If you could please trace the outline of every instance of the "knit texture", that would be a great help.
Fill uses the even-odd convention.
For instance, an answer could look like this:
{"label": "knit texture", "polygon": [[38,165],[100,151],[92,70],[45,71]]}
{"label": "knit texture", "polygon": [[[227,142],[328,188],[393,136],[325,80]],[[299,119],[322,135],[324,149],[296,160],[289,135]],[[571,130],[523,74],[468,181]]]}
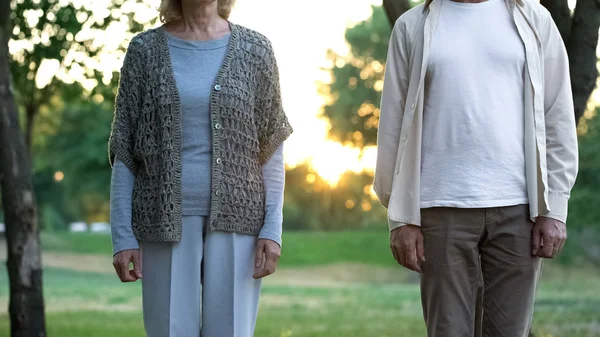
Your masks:
{"label": "knit texture", "polygon": [[[278,71],[272,47],[268,39],[261,34],[241,26],[231,24],[231,35],[225,58],[217,76],[211,93],[210,112],[213,146],[212,181],[212,194],[209,229],[253,235],[258,235],[265,219],[265,195],[261,171],[262,166],[293,131],[282,108]],[[132,225],[134,234],[139,241],[152,242],[177,242],[181,241],[182,213],[181,187],[182,167],[181,153],[182,121],[179,96],[174,76],[164,26],[137,35],[130,43],[124,61],[115,106],[115,113],[109,144],[109,159],[112,166],[116,155],[135,175],[132,205]]]}

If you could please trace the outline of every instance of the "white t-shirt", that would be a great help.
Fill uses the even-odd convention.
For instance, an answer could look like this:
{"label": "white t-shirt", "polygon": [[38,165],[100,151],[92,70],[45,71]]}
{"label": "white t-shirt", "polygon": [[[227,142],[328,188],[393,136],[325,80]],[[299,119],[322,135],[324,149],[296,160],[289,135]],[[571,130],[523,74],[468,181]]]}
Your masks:
{"label": "white t-shirt", "polygon": [[524,84],[525,50],[504,0],[490,0],[480,3],[461,3],[444,0],[438,25],[432,40],[429,62],[426,75],[421,177],[421,208],[444,207],[475,208],[508,206],[528,203],[525,172],[524,137]]}

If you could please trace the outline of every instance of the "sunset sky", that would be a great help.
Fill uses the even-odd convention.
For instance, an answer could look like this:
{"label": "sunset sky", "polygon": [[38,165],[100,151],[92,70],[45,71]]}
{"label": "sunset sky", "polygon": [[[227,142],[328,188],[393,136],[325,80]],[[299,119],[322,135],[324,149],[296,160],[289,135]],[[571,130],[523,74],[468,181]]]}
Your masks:
{"label": "sunset sky", "polygon": [[345,30],[348,26],[365,19],[371,15],[371,4],[381,4],[381,0],[309,0],[303,1],[269,0],[238,0],[232,15],[231,20],[265,34],[273,42],[280,70],[284,107],[296,131],[286,144],[285,153],[287,164],[293,165],[309,159],[317,172],[327,180],[333,182],[346,170],[358,171],[374,166],[374,151],[367,151],[361,161],[359,149],[344,147],[339,143],[327,140],[328,123],[318,117],[325,100],[317,92],[317,81],[328,81],[328,74],[320,69],[330,66],[326,58],[326,51],[331,48],[344,55],[348,50],[344,37]]}

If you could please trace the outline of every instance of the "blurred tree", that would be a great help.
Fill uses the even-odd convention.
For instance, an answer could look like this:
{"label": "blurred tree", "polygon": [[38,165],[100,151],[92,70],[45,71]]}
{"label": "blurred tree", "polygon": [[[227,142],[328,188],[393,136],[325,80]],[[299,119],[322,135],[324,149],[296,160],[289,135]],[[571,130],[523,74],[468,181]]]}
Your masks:
{"label": "blurred tree", "polygon": [[0,0],[0,185],[6,225],[7,255],[7,265],[10,287],[10,302],[9,307],[12,337],[46,336],[45,326],[39,229],[36,220],[36,210],[31,175],[30,160],[26,150],[24,139],[19,123],[19,116],[15,102],[14,91],[9,65],[8,45],[11,28],[9,17],[10,0]]}
{"label": "blurred tree", "polygon": [[331,127],[329,134],[331,138],[344,143],[348,142],[360,147],[371,145],[375,145],[377,136],[377,127],[379,119],[379,107],[383,85],[384,67],[391,30],[385,12],[381,6],[372,6],[373,13],[371,17],[346,30],[345,37],[349,45],[350,51],[347,56],[337,54],[332,51],[328,51],[328,58],[332,61],[331,76],[331,82],[321,85],[320,90],[322,94],[331,97],[332,102],[324,106],[323,115],[330,121]]}
{"label": "blurred tree", "polygon": [[[77,103],[72,103],[62,107],[55,113],[61,122],[57,133],[46,138],[43,144],[38,145],[40,150],[36,158],[38,171],[51,178],[40,179],[40,183],[46,182],[38,195],[38,200],[49,203],[62,212],[64,217],[70,220],[81,219],[88,221],[106,221],[107,208],[109,196],[109,184],[111,172],[107,157],[106,143],[110,132],[110,128],[113,115],[113,99],[107,99],[101,102],[86,101]],[[68,204],[60,202],[60,198],[50,195],[45,195],[49,191],[63,192],[65,200],[69,200]],[[95,99],[103,97],[96,94]]]}
{"label": "blurred tree", "polygon": [[373,177],[367,173],[360,173],[346,172],[334,186],[325,181],[307,165],[303,164],[286,171],[286,183],[284,213],[284,225],[286,229],[338,230],[342,229],[370,227],[381,223],[380,218],[385,215],[385,211],[373,197],[370,187]]}
{"label": "blurred tree", "polygon": [[600,188],[600,120],[598,116],[600,109],[597,109],[593,115],[588,118],[582,118],[580,123],[584,126],[584,134],[580,136],[579,153],[580,158],[579,173],[569,204],[569,219],[571,236],[572,240],[567,240],[566,255],[560,258],[566,263],[571,262],[578,255],[582,254],[591,262],[600,266],[600,222],[600,209],[598,199],[598,192]]}
{"label": "blurred tree", "polygon": [[[12,56],[11,71],[15,81],[17,104],[25,112],[25,128],[27,149],[31,151],[35,121],[41,107],[49,105],[54,96],[59,95],[64,99],[82,97],[82,86],[72,84],[78,81],[93,94],[97,92],[97,85],[103,82],[107,84],[114,78],[105,72],[101,59],[108,44],[107,31],[115,32],[119,29],[133,33],[143,29],[143,25],[138,23],[135,19],[138,0],[118,0],[109,2],[109,8],[94,9],[94,2],[85,2],[50,0],[13,0],[11,4],[13,28],[11,32],[11,52]],[[124,49],[127,41],[123,41],[119,48]]]}

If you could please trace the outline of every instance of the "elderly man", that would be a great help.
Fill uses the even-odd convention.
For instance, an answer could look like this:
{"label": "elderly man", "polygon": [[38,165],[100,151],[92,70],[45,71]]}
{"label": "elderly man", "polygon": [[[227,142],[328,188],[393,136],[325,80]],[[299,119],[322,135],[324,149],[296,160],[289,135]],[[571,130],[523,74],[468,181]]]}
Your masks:
{"label": "elderly man", "polygon": [[423,310],[429,337],[474,337],[478,278],[482,273],[484,282],[482,331],[484,336],[518,337],[527,335],[530,329],[535,294],[542,258],[554,258],[561,250],[566,238],[567,203],[578,169],[577,142],[567,56],[561,37],[547,10],[531,0],[433,0],[410,10],[397,20],[391,37],[381,107],[375,187],[379,199],[388,210],[393,255],[400,265],[420,273]]}

